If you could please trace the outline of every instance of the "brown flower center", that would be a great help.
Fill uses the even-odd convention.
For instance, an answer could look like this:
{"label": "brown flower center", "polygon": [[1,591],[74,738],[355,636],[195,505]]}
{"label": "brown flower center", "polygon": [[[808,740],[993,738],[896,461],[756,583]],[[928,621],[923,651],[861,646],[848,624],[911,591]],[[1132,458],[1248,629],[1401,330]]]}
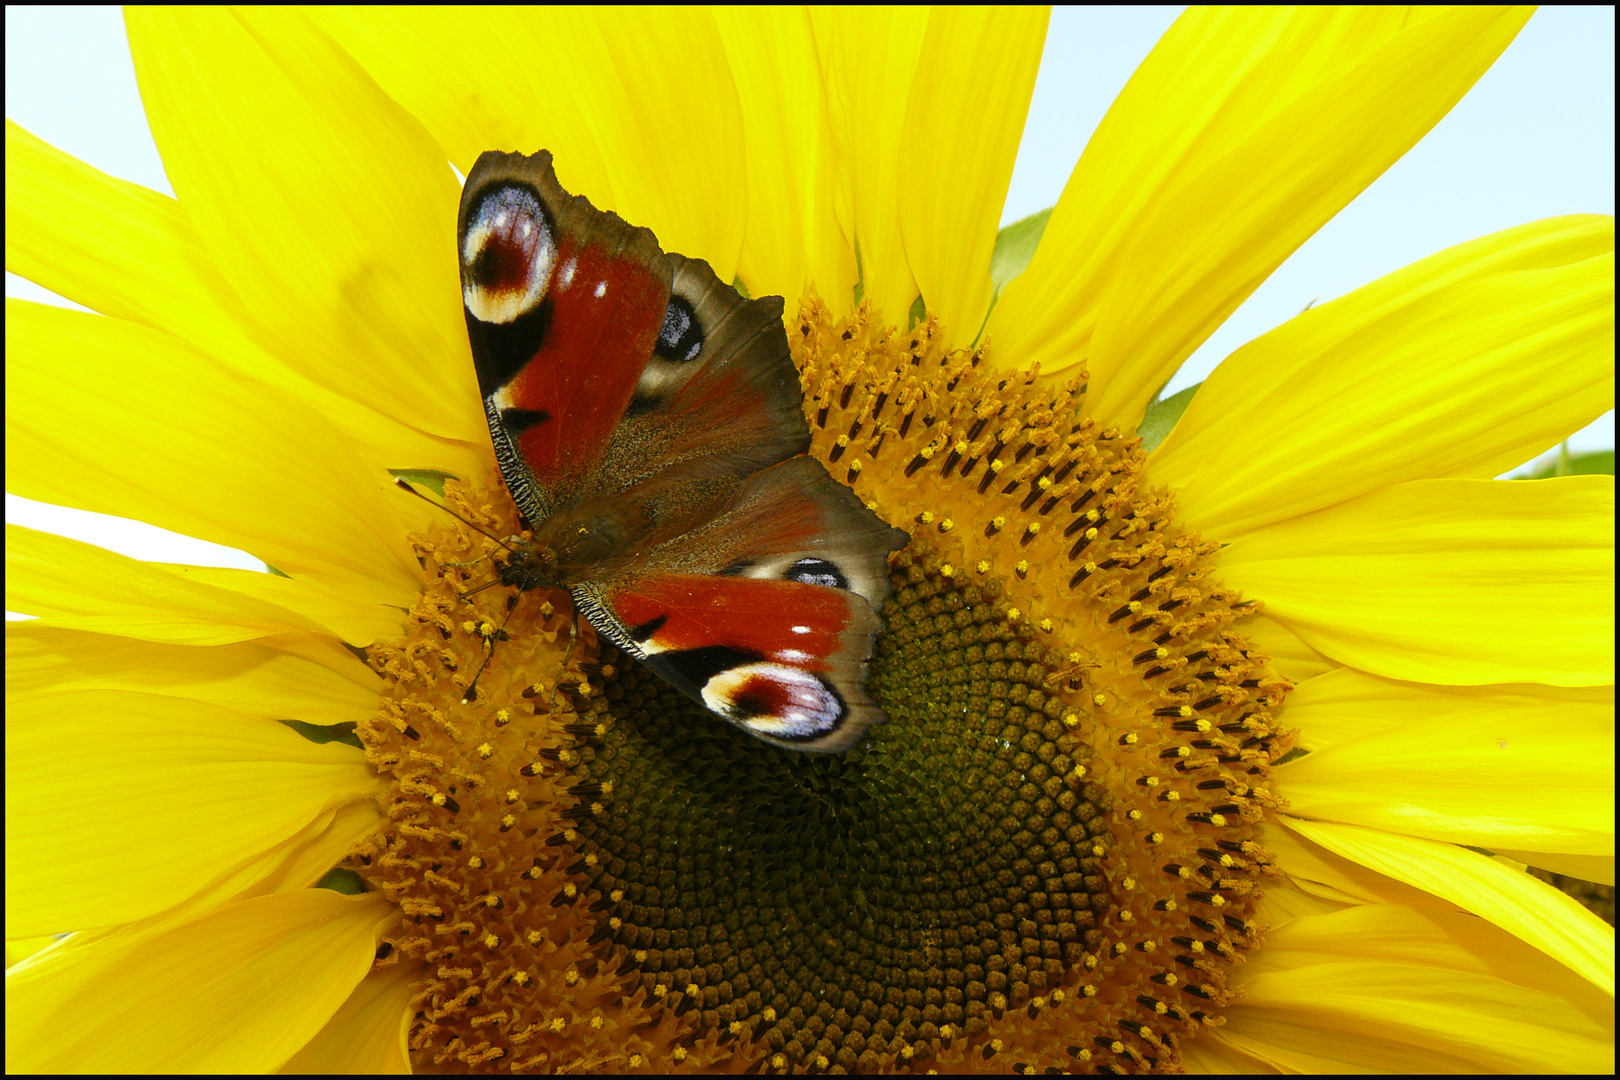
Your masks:
{"label": "brown flower center", "polygon": [[[914,542],[892,562],[894,587],[867,686],[893,719],[844,756],[801,755],[768,746],[706,715],[650,673],[600,646],[587,626],[571,652],[565,596],[521,595],[471,703],[459,699],[506,615],[506,589],[457,596],[492,569],[471,564],[493,546],[466,530],[436,530],[419,548],[447,579],[422,597],[413,638],[372,656],[391,683],[383,716],[362,731],[374,764],[396,778],[388,826],[364,871],[406,917],[382,962],[419,965],[411,1044],[420,1068],[601,1068],[693,1066],[870,1070],[915,1064],[947,1070],[1174,1068],[1180,1040],[1218,1016],[1230,965],[1257,942],[1253,914],[1268,861],[1254,842],[1272,762],[1286,749],[1275,722],[1286,687],[1231,629],[1251,609],[1208,579],[1210,546],[1174,526],[1167,497],[1141,489],[1138,443],[1079,417],[1077,393],[993,370],[981,353],[947,352],[931,321],[904,335],[875,324],[864,309],[837,323],[811,301],[790,337],[805,378],[814,454]],[[517,526],[503,495],[459,500],[501,535]]]}

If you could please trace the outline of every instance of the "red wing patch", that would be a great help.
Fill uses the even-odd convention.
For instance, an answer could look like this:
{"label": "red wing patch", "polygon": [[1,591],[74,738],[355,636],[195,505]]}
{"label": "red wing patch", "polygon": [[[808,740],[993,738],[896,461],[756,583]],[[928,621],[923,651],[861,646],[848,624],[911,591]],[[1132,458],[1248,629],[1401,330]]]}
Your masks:
{"label": "red wing patch", "polygon": [[458,238],[464,306],[471,348],[497,455],[507,484],[524,515],[538,521],[578,490],[600,461],[632,397],[665,322],[671,270],[653,235],[562,191],[544,153],[529,158],[488,152],[480,157],[463,189]]}
{"label": "red wing patch", "polygon": [[592,622],[692,699],[757,736],[799,750],[839,752],[855,744],[867,728],[886,719],[864,692],[865,661],[881,622],[866,600],[852,591],[799,581],[704,575],[653,575],[595,597],[575,591],[582,610]]}
{"label": "red wing patch", "polygon": [[736,577],[684,575],[662,575],[639,580],[633,586],[608,593],[610,607],[645,654],[692,650],[720,644],[757,657],[817,671],[826,671],[826,658],[837,652],[853,618],[849,593],[799,582]]}
{"label": "red wing patch", "polygon": [[[528,360],[496,395],[501,413],[515,409],[521,419],[511,424],[521,453],[536,480],[551,487],[567,472],[600,457],[629,403],[662,323],[667,299],[658,280],[643,267],[611,256],[600,246],[578,248],[565,240],[558,253],[559,264],[546,302],[551,312]],[[549,422],[527,423],[528,416],[547,414]]]}

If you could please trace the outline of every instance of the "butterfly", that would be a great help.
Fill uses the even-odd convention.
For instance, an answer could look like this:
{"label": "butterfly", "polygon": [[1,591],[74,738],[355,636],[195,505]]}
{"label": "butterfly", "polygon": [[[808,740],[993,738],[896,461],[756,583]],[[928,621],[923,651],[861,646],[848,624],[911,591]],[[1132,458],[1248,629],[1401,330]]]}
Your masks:
{"label": "butterfly", "polygon": [[813,459],[798,373],[791,360],[780,297],[745,298],[701,260],[661,251],[655,236],[559,186],[548,151],[528,156],[486,151],[466,177],[458,219],[460,278],[470,345],[497,463],[533,539],[514,543],[500,579],[519,588],[567,587],[578,611],[605,638],[716,715],[765,740],[795,750],[833,752],[848,749],[885,716],[862,687],[889,585],[886,556],[908,543],[907,533],[888,526]]}

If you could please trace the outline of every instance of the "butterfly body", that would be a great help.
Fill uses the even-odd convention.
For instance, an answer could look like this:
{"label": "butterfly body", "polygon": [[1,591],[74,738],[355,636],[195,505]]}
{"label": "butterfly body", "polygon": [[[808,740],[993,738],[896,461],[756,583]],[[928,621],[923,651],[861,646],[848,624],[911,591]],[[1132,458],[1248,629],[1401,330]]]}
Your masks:
{"label": "butterfly body", "polygon": [[781,323],[781,298],[748,299],[717,279],[705,262],[662,252],[652,234],[561,190],[544,151],[530,157],[486,152],[467,176],[458,230],[463,296],[473,356],[498,463],[533,538],[515,547],[501,580],[521,588],[566,587],[597,631],[714,713],[760,737],[798,750],[836,751],[848,748],[884,716],[861,686],[888,586],[886,556],[907,541],[904,533],[886,526],[811,458],[799,382]]}

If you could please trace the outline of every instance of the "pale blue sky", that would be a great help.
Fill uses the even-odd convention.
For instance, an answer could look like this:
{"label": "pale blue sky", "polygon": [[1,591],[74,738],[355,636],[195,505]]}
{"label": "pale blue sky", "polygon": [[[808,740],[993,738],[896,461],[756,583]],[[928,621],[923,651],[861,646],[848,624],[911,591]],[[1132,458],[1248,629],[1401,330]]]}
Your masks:
{"label": "pale blue sky", "polygon": [[[1331,298],[1451,244],[1538,218],[1573,212],[1614,213],[1614,9],[1610,7],[1549,7],[1541,9],[1496,65],[1428,136],[1288,260],[1187,363],[1170,385],[1171,390],[1202,380],[1222,357],[1320,298]],[[139,101],[120,14],[116,8],[6,7],[6,115],[42,138],[109,173],[167,192],[168,186]],[[1054,203],[1090,134],[1121,87],[1181,7],[1055,8],[1035,94],[1002,220],[1014,220]],[[1613,412],[1571,439],[1577,450],[1614,447]],[[6,518],[66,533],[70,527],[42,521],[8,495]],[[148,558],[186,558],[96,536],[83,537]],[[41,290],[7,273],[5,294],[43,298]]]}

